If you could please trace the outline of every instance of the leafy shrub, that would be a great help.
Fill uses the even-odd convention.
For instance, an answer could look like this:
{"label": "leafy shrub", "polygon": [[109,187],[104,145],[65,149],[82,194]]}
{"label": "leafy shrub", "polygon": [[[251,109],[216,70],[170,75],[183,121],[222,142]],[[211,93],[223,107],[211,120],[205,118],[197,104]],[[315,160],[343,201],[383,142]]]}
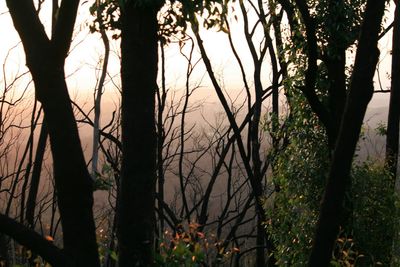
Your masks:
{"label": "leafy shrub", "polygon": [[353,206],[352,227],[356,244],[358,250],[365,254],[364,259],[359,264],[363,266],[370,266],[374,263],[380,262],[385,266],[389,266],[391,261],[394,227],[397,218],[395,206],[394,183],[391,176],[382,165],[375,162],[368,161],[352,167],[352,176],[353,182],[351,190],[351,194]]}
{"label": "leafy shrub", "polygon": [[[306,103],[301,97],[295,95],[292,99],[294,104],[291,111],[293,119],[287,124],[287,135],[288,145],[277,157],[273,164],[273,182],[279,190],[275,193],[273,202],[265,203],[267,219],[266,229],[274,241],[276,249],[274,255],[279,266],[306,266],[312,245],[312,241],[319,212],[320,203],[329,169],[330,162],[326,136],[324,131]],[[378,265],[391,266],[397,259],[391,259],[395,223],[398,217],[395,205],[397,200],[394,195],[394,182],[381,163],[369,161],[354,163],[351,174],[353,183],[349,187],[344,205],[345,215],[344,225],[335,245],[335,249],[332,262],[332,266],[373,266]]]}
{"label": "leafy shrub", "polygon": [[338,235],[341,236],[336,240],[334,253],[333,253],[331,262],[331,266],[335,267],[346,266],[356,266],[359,260],[364,258],[364,255],[359,253],[355,247],[355,243],[353,239],[350,237],[346,236],[346,234],[342,232]]}
{"label": "leafy shrub", "polygon": [[279,266],[306,266],[311,247],[316,224],[322,191],[324,187],[329,166],[329,153],[324,129],[319,124],[318,120],[313,114],[303,98],[293,97],[292,101],[297,103],[291,111],[294,119],[289,121],[287,130],[289,143],[273,163],[273,181],[279,192],[275,193],[273,203],[264,203],[267,208],[266,214],[269,219],[266,224],[267,230],[274,241],[276,248],[274,255]]}
{"label": "leafy shrub", "polygon": [[160,244],[159,251],[156,255],[156,266],[173,267],[179,267],[183,266],[187,267],[208,266],[217,266],[221,264],[233,254],[238,253],[240,249],[234,248],[227,250],[222,247],[220,242],[216,240],[214,235],[208,236],[204,233],[198,230],[199,225],[195,223],[190,223],[187,230],[180,224],[175,232],[166,231],[163,240]]}

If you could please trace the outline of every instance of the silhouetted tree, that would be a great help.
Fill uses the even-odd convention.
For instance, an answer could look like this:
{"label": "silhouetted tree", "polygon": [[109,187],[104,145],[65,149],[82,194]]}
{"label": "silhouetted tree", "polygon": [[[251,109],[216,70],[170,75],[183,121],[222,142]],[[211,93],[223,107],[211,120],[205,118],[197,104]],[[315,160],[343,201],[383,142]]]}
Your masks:
{"label": "silhouetted tree", "polygon": [[400,78],[398,74],[400,73],[400,11],[399,2],[395,1],[396,6],[395,10],[393,27],[392,48],[392,58],[391,81],[390,102],[389,107],[387,127],[386,157],[386,165],[392,175],[394,184],[396,176],[397,170],[398,158],[399,136],[400,105]]}
{"label": "silhouetted tree", "polygon": [[[63,231],[63,250],[70,265],[77,266],[98,266],[99,262],[92,209],[93,202],[92,189],[92,180],[87,170],[82,150],[77,127],[71,105],[65,80],[64,65],[69,49],[79,1],[62,1],[60,6],[54,31],[50,40],[47,35],[36,11],[33,1],[11,1],[6,1],[15,27],[19,34],[23,44],[26,56],[26,63],[31,73],[35,86],[36,99],[41,102],[46,118],[54,164],[54,177],[58,203]],[[34,244],[25,243],[29,247],[34,249]]]}
{"label": "silhouetted tree", "polygon": [[141,2],[127,1],[121,7],[121,69],[122,91],[122,150],[123,156],[121,170],[121,179],[117,203],[117,232],[119,251],[119,266],[148,266],[152,264],[153,259],[155,220],[155,213],[154,209],[155,201],[156,165],[156,146],[157,142],[155,128],[155,93],[157,86],[158,42],[157,32],[158,28],[157,15],[159,4],[154,1]]}
{"label": "silhouetted tree", "polygon": [[385,1],[379,1],[369,0],[367,3],[358,44],[355,62],[343,117],[331,163],[330,171],[323,199],[313,246],[312,252],[310,257],[309,266],[329,266],[333,248],[336,239],[339,231],[340,219],[343,212],[343,203],[347,186],[350,180],[349,176],[355,150],[367,106],[374,92],[373,81],[376,66],[379,56],[379,51],[377,47],[378,37],[381,27],[381,21],[383,16],[385,5]]}

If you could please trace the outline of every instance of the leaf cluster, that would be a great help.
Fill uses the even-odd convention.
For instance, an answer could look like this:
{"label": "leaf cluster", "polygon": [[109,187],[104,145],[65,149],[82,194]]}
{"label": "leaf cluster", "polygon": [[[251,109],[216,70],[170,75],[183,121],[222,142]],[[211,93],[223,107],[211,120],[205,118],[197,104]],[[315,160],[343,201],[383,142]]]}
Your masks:
{"label": "leaf cluster", "polygon": [[351,189],[351,193],[353,206],[352,227],[357,249],[362,252],[365,256],[360,263],[361,266],[370,266],[377,262],[381,262],[385,266],[389,266],[391,261],[391,254],[393,242],[393,235],[397,218],[395,203],[397,198],[393,190],[393,179],[385,167],[378,163],[369,161],[354,165],[352,172],[352,177],[353,183]]}
{"label": "leaf cluster", "polygon": [[[93,3],[89,9],[90,13],[94,18],[93,22],[89,26],[90,30],[92,33],[96,32],[100,32],[101,30],[110,31],[120,30],[120,1],[110,0],[105,0],[103,1],[97,1]],[[119,38],[119,34],[115,33],[112,38],[116,39]]]}
{"label": "leaf cluster", "polygon": [[[307,3],[309,15],[315,27],[315,36],[317,44],[318,54],[319,59],[324,60],[328,57],[333,58],[337,56],[341,50],[352,49],[358,38],[360,32],[364,9],[365,9],[366,0],[343,0],[339,1],[319,0],[309,0]],[[306,55],[309,44],[308,45],[306,35],[312,33],[307,33],[307,29],[302,15],[298,9],[294,8],[293,16],[291,19],[291,27],[290,38],[285,40],[285,53],[291,50],[292,55],[298,56],[301,54]],[[295,1],[288,2],[294,7],[296,7]]]}
{"label": "leaf cluster", "polygon": [[182,225],[178,225],[176,231],[172,232],[166,231],[160,244],[158,253],[155,254],[156,266],[174,267],[185,266],[189,267],[208,266],[210,257],[211,256],[216,259],[216,262],[212,262],[210,266],[218,266],[226,258],[235,253],[239,253],[239,249],[235,248],[231,250],[225,250],[221,245],[221,243],[216,240],[214,235],[208,236],[204,233],[198,230],[199,226],[197,223],[192,223],[188,225],[187,229]]}
{"label": "leaf cluster", "polygon": [[337,1],[322,0],[318,1],[315,1],[315,15],[317,36],[319,45],[322,49],[322,53],[330,57],[334,57],[343,49],[349,48],[357,39],[360,32],[363,14],[365,8],[366,0],[347,0]]}
{"label": "leaf cluster", "polygon": [[306,101],[299,91],[292,91],[291,98],[292,103],[291,116],[287,128],[289,144],[273,164],[273,183],[280,188],[275,195],[272,207],[267,209],[266,214],[269,218],[266,227],[276,246],[275,257],[278,261],[278,266],[307,266],[308,257],[311,247],[314,230],[317,219],[320,201],[327,174],[329,163],[325,131],[319,124],[318,120],[312,112]]}
{"label": "leaf cluster", "polygon": [[225,23],[225,17],[227,14],[227,10],[228,2],[223,0],[182,0],[178,1],[166,1],[159,15],[159,34],[161,39],[164,43],[168,43],[175,37],[181,37],[185,35],[189,23],[196,26],[200,20],[202,25],[206,29],[216,29],[220,31],[227,31]]}
{"label": "leaf cluster", "polygon": [[[161,7],[158,14],[159,30],[159,37],[162,43],[169,43],[175,40],[183,40],[189,23],[194,23],[194,19],[198,19],[202,21],[202,25],[207,29],[215,28],[218,30],[227,31],[224,21],[227,13],[227,7],[228,3],[224,0],[169,0],[160,2],[159,0],[149,1],[150,0],[135,1],[135,5],[147,5],[151,4]],[[92,22],[89,26],[91,32],[98,32],[102,30],[111,31],[117,31],[113,36],[114,40],[120,37],[120,21],[121,11],[128,2],[125,0],[105,0],[94,2],[90,8],[90,13],[94,18]],[[152,2],[159,1],[156,3]]]}
{"label": "leaf cluster", "polygon": [[[329,170],[329,159],[326,147],[326,137],[315,119],[303,117],[294,120],[290,130],[290,144],[274,163],[274,183],[281,189],[276,193],[273,205],[266,205],[266,213],[269,218],[266,225],[267,230],[274,241],[276,248],[275,256],[280,266],[305,266],[308,260],[326,176]],[[398,218],[398,209],[395,205],[398,201],[393,189],[393,180],[387,170],[380,163],[369,161],[354,164],[351,175],[352,183],[347,194],[345,208],[349,215],[348,224],[344,226],[336,242],[331,266],[389,266],[393,260],[392,249],[396,222]],[[298,105],[298,111],[310,109],[300,101]]]}
{"label": "leaf cluster", "polygon": [[107,191],[111,189],[114,183],[114,170],[108,164],[104,164],[100,173],[96,173],[94,178],[94,182],[93,185],[94,191],[99,190]]}

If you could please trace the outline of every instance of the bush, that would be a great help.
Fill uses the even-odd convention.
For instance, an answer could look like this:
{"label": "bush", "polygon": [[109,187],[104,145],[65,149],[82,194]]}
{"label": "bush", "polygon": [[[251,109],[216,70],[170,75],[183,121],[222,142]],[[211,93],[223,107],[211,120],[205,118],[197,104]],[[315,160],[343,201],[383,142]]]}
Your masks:
{"label": "bush", "polygon": [[[293,100],[297,103],[291,111],[294,119],[288,123],[287,133],[288,145],[277,157],[273,164],[273,182],[279,190],[275,193],[273,202],[265,203],[267,219],[266,229],[273,240],[276,248],[274,255],[279,266],[306,266],[310,252],[322,196],[330,164],[329,154],[325,132],[305,102],[300,97]],[[368,160],[360,163],[354,163],[351,174],[352,182],[347,192],[344,207],[345,213],[341,232],[338,237],[336,244],[332,262],[333,266],[372,266],[381,264],[387,267],[397,259],[392,259],[392,246],[395,229],[395,223],[399,217],[395,208],[396,199],[394,195],[394,182],[381,163]]]}
{"label": "bush", "polygon": [[171,267],[177,267],[218,266],[228,259],[234,254],[239,252],[239,249],[235,248],[229,249],[227,250],[221,247],[221,243],[216,240],[214,234],[209,237],[204,233],[198,230],[199,225],[195,223],[190,223],[187,230],[180,224],[175,232],[166,231],[159,247],[159,251],[156,255],[156,266]]}
{"label": "bush", "polygon": [[394,184],[391,176],[382,165],[375,162],[368,161],[353,167],[352,176],[353,183],[351,189],[351,195],[353,206],[352,223],[352,227],[357,249],[366,256],[360,261],[360,265],[365,266],[369,266],[379,262],[386,266],[390,266],[394,231],[394,227],[397,220],[395,205]]}
{"label": "bush", "polygon": [[306,266],[312,243],[322,192],[324,187],[329,166],[329,153],[324,129],[319,124],[318,120],[313,114],[303,98],[293,99],[297,103],[292,110],[293,120],[289,121],[287,130],[289,143],[273,163],[273,182],[279,189],[274,196],[273,203],[265,203],[267,219],[266,227],[276,246],[275,257],[279,266]]}

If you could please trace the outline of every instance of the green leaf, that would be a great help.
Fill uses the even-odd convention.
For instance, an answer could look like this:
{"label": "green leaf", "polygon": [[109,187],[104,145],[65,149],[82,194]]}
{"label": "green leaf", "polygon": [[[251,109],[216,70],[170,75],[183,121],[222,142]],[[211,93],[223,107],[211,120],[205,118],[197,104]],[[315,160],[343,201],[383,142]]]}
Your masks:
{"label": "green leaf", "polygon": [[118,256],[115,251],[111,251],[110,254],[111,259],[112,259],[117,262],[118,260]]}

